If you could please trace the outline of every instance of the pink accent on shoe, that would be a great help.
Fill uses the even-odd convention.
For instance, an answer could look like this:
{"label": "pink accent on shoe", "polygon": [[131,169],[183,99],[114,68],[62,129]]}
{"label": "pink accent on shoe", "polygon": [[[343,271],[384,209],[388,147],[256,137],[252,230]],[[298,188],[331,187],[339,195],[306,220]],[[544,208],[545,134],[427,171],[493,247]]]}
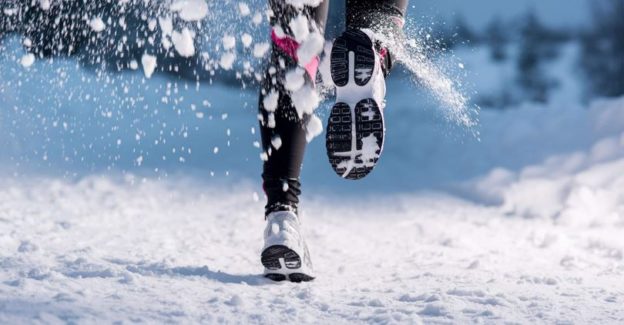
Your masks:
{"label": "pink accent on shoe", "polygon": [[384,60],[388,52],[386,48],[382,48],[379,52],[380,57],[382,61]]}
{"label": "pink accent on shoe", "polygon": [[[288,36],[281,38],[272,30],[271,38],[274,43],[286,54],[294,60],[298,62],[297,50],[301,46],[297,41],[292,38]],[[305,69],[313,83],[315,83],[316,75],[320,62],[319,57],[315,56],[311,61],[304,65]]]}

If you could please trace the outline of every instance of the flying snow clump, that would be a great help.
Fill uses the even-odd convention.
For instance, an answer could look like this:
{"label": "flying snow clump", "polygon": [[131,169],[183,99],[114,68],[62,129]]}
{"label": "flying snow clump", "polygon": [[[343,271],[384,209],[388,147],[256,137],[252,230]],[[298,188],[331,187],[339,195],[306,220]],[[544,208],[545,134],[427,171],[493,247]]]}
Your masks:
{"label": "flying snow clump", "polygon": [[238,6],[240,13],[241,16],[243,17],[248,16],[251,12],[249,6],[244,2],[240,2]]}
{"label": "flying snow clump", "polygon": [[301,14],[289,21],[289,26],[296,41],[301,43],[308,38],[309,32],[309,28],[308,24],[309,24],[308,18],[305,15]]}
{"label": "flying snow clump", "polygon": [[304,8],[304,6],[316,7],[324,0],[286,0],[286,3],[291,5],[298,9],[300,9]]}
{"label": "flying snow clump", "polygon": [[319,117],[314,114],[312,114],[306,125],[306,140],[309,144],[312,140],[323,132],[323,126],[322,122],[319,118]]}
{"label": "flying snow clump", "polygon": [[323,50],[325,39],[319,32],[315,32],[310,34],[307,38],[301,45],[297,51],[298,60],[300,64],[305,64],[309,63],[312,59],[320,54]]}
{"label": "flying snow clump", "polygon": [[40,5],[40,8],[45,11],[49,10],[51,4],[51,0],[41,0],[39,1]]}
{"label": "flying snow clump", "polygon": [[270,47],[270,44],[266,42],[261,42],[263,43],[258,43],[254,45],[253,52],[254,57],[258,58],[262,58],[266,54]]}
{"label": "flying snow clump", "polygon": [[89,25],[91,29],[97,33],[102,32],[106,27],[106,25],[100,17],[94,17],[89,21]]}
{"label": "flying snow clump", "polygon": [[250,46],[253,40],[252,36],[250,34],[246,33],[245,33],[241,36],[241,40],[244,47],[247,48]]}
{"label": "flying snow clump", "polygon": [[236,55],[232,52],[227,52],[222,55],[220,59],[219,64],[224,70],[231,70],[233,67],[234,63],[236,59]]}
{"label": "flying snow clump", "polygon": [[172,41],[175,48],[179,55],[183,57],[190,57],[194,55],[195,51],[194,42],[194,38],[191,32],[188,28],[184,28],[181,32],[175,31],[172,34]]}
{"label": "flying snow clump", "polygon": [[154,56],[146,53],[141,57],[141,62],[143,66],[143,70],[146,77],[147,78],[149,79],[152,75],[157,65],[157,58]]}
{"label": "flying snow clump", "polygon": [[291,94],[291,98],[294,106],[298,114],[299,118],[303,118],[305,114],[306,115],[312,114],[319,104],[320,99],[315,89],[312,87],[305,86]]}
{"label": "flying snow clump", "polygon": [[263,100],[263,104],[264,108],[267,112],[275,112],[278,106],[279,93],[275,90],[271,90],[271,92],[266,95]]}
{"label": "flying snow clump", "polygon": [[174,2],[170,7],[171,12],[177,12],[180,18],[185,21],[198,21],[206,17],[208,13],[208,6],[205,0],[181,0]]}
{"label": "flying snow clump", "polygon": [[235,47],[236,43],[236,40],[234,36],[228,35],[224,35],[222,40],[223,46],[223,47],[225,50],[229,50]]}
{"label": "flying snow clump", "polygon": [[30,53],[28,53],[21,57],[20,63],[23,67],[27,68],[31,66],[35,61],[35,57],[34,54]]}
{"label": "flying snow clump", "polygon": [[305,81],[304,75],[306,71],[300,68],[296,68],[287,72],[285,75],[285,80],[284,85],[286,89],[290,91],[294,91],[298,90],[304,85]]}

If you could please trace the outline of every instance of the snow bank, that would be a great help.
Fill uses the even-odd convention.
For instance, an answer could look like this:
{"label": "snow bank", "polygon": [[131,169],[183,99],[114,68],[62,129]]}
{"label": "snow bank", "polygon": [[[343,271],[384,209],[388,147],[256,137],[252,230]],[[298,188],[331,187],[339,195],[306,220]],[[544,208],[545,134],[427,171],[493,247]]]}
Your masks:
{"label": "snow bank", "polygon": [[[587,115],[590,126],[596,133],[605,135],[598,137],[590,148],[566,154],[552,155],[539,164],[527,166],[516,172],[500,168],[492,171],[470,185],[482,202],[494,202],[500,204],[502,210],[507,214],[531,218],[553,218],[563,223],[587,226],[603,223],[615,224],[624,222],[624,98],[619,99],[598,101],[591,105]],[[575,132],[575,130],[559,130],[563,132]]]}

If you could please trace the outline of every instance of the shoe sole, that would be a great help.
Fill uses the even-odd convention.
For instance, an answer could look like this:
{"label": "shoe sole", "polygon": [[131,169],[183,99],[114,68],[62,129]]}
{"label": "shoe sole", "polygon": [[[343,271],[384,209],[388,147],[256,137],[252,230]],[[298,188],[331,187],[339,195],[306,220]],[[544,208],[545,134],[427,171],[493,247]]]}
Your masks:
{"label": "shoe sole", "polygon": [[331,51],[331,75],[334,83],[337,87],[337,102],[333,107],[327,123],[326,146],[329,161],[337,175],[346,179],[357,180],[367,176],[374,168],[383,149],[384,135],[385,131],[383,114],[378,103],[372,98],[373,88],[371,82],[377,59],[371,39],[364,32],[357,30],[349,30],[335,40]]}
{"label": "shoe sole", "polygon": [[267,248],[261,253],[261,261],[265,268],[265,277],[266,277],[274,281],[283,281],[288,280],[292,282],[306,282],[311,281],[315,278],[302,271],[302,261],[298,254],[294,251],[283,245],[275,245]]}

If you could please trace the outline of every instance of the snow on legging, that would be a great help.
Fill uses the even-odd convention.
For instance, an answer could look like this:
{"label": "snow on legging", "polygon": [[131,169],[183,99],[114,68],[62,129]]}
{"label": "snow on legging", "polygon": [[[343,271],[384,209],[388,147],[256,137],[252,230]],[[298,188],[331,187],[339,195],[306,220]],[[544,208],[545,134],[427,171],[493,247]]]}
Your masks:
{"label": "snow on legging", "polygon": [[[259,102],[261,137],[262,139],[264,164],[262,177],[264,190],[267,196],[266,214],[274,211],[285,210],[297,211],[301,189],[300,177],[306,144],[306,125],[309,115],[299,116],[291,101],[290,93],[285,89],[285,73],[298,65],[295,56],[276,44],[276,35],[274,31],[271,57],[262,84]],[[408,0],[346,0],[346,28],[367,28],[388,30],[401,29]],[[309,28],[324,33],[330,0],[324,0],[315,8],[305,6],[301,10],[287,4],[285,0],[269,0],[272,13],[271,26],[279,26],[286,35],[292,36],[289,24],[293,18],[301,14],[309,18]],[[265,107],[265,97],[277,92],[277,109],[270,113]]]}

